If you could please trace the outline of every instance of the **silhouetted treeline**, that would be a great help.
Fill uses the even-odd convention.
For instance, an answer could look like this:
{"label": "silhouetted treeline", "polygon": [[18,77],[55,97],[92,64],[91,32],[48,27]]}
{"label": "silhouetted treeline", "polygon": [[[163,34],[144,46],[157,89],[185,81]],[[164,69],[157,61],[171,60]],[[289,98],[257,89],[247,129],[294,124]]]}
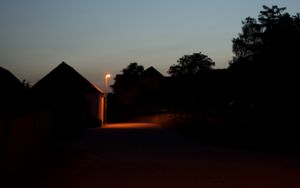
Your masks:
{"label": "silhouetted treeline", "polygon": [[298,99],[297,94],[297,88],[299,77],[298,71],[295,67],[299,62],[299,50],[297,47],[300,42],[300,13],[292,16],[285,12],[285,8],[280,8],[276,6],[268,7],[263,5],[263,9],[259,14],[258,19],[247,17],[243,23],[242,32],[238,37],[233,39],[233,51],[235,55],[230,65],[229,69],[234,78],[233,80],[235,88],[240,85],[241,89],[237,96],[247,101],[253,100],[262,109],[275,112],[286,112],[293,113],[296,108],[295,104]]}
{"label": "silhouetted treeline", "polygon": [[[263,6],[263,10],[259,14],[258,19],[248,17],[242,23],[242,31],[237,38],[233,38],[233,51],[235,55],[232,60],[228,69],[220,70],[212,69],[215,64],[208,56],[201,53],[195,53],[191,55],[185,55],[179,59],[177,65],[172,65],[168,72],[172,77],[158,78],[161,80],[150,83],[143,83],[142,79],[143,71],[135,71],[139,67],[137,63],[130,65],[124,69],[123,74],[116,76],[116,81],[113,87],[113,97],[128,98],[123,100],[127,107],[134,107],[140,112],[140,108],[145,108],[142,102],[135,101],[148,101],[152,97],[152,103],[156,103],[157,108],[164,108],[191,110],[223,110],[249,111],[263,113],[281,113],[283,115],[294,111],[297,94],[298,76],[296,66],[299,61],[299,55],[297,46],[300,42],[300,13],[292,16],[284,12],[285,8]],[[129,84],[123,84],[119,80],[131,76],[126,76],[130,75],[135,78],[130,79]],[[141,89],[143,87],[153,88],[152,92]],[[156,75],[152,75],[150,79],[157,80]],[[118,87],[123,89],[119,94],[120,89],[116,89],[118,85],[123,85]],[[140,97],[150,95],[146,98]],[[130,67],[137,67],[131,70]]]}
{"label": "silhouetted treeline", "polygon": [[[144,115],[156,113],[174,113],[176,118],[183,117],[184,121],[179,120],[183,129],[200,137],[205,137],[215,141],[224,142],[231,140],[231,143],[242,143],[259,146],[270,145],[276,147],[280,145],[286,148],[298,148],[300,141],[297,135],[300,129],[298,117],[299,91],[298,93],[299,77],[297,66],[299,59],[300,29],[300,14],[292,15],[285,12],[285,8],[263,6],[263,10],[258,14],[258,19],[249,17],[242,22],[242,30],[233,41],[233,51],[235,55],[227,69],[213,69],[214,63],[209,57],[201,53],[195,53],[191,55],[185,55],[177,61],[178,64],[172,65],[169,70],[170,77],[164,77],[153,74],[147,78],[153,82],[144,82],[142,78],[143,73],[137,76],[135,81],[131,83],[130,87],[124,87],[122,93],[113,92],[110,103],[111,115],[115,118],[124,115]],[[118,109],[118,113],[114,114],[115,110]]]}

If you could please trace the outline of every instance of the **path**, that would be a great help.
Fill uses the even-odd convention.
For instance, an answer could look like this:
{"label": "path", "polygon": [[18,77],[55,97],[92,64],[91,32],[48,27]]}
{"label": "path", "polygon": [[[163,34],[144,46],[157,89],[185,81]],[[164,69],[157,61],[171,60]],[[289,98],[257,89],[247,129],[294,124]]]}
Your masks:
{"label": "path", "polygon": [[167,131],[154,124],[147,124],[138,123],[134,124],[112,124],[103,129],[90,129],[82,139],[76,143],[64,146],[64,162],[59,165],[55,165],[45,174],[41,175],[41,179],[36,187],[57,188],[92,188],[96,187],[111,188],[153,188],[168,187],[173,188],[177,187],[186,188],[201,187],[205,188],[240,187],[244,188],[248,187],[263,188],[290,187],[295,188],[300,187],[300,160],[299,156],[291,156],[279,155],[254,152],[238,151],[202,145],[193,142],[173,133]]}

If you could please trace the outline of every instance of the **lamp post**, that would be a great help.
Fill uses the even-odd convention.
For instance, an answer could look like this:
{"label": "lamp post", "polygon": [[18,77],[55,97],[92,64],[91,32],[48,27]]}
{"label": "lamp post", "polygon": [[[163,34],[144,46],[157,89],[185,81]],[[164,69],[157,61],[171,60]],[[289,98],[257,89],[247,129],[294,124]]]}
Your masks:
{"label": "lamp post", "polygon": [[106,74],[105,77],[105,85],[104,100],[104,125],[108,124],[107,123],[107,95],[108,91],[107,90],[107,86],[108,80],[111,76],[110,74]]}

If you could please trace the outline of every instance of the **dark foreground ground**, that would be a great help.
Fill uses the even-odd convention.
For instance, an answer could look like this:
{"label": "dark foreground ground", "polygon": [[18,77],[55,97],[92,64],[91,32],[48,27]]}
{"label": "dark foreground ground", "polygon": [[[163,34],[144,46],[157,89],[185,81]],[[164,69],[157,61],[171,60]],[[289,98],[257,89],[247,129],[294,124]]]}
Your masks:
{"label": "dark foreground ground", "polygon": [[47,160],[40,164],[38,168],[26,170],[19,180],[11,183],[9,187],[14,187],[73,188],[86,188],[103,187],[107,188],[124,187],[132,188],[163,187],[186,187],[221,188],[225,187],[232,188],[260,188],[275,187],[282,188],[288,187],[295,188],[300,187],[300,156],[296,154],[286,154],[271,152],[256,152],[237,149],[228,149],[198,143],[162,128],[156,124],[134,123],[110,124],[103,128],[89,129],[79,140],[71,142],[65,142],[56,146],[49,155]]}

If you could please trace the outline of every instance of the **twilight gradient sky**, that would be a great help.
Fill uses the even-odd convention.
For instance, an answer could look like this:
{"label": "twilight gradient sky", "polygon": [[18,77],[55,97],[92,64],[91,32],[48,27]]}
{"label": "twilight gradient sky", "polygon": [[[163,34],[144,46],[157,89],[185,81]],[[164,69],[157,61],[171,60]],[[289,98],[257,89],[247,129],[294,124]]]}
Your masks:
{"label": "twilight gradient sky", "polygon": [[167,69],[183,55],[201,51],[213,59],[216,63],[216,68],[225,68],[233,55],[231,51],[231,41],[241,30],[241,21],[248,16],[256,17],[264,4],[268,6],[277,5],[281,7],[287,7],[287,11],[292,15],[300,11],[300,0],[295,0],[0,0],[0,66],[9,70],[21,80],[26,78],[32,85],[63,61],[69,64],[89,80],[97,85],[103,86],[104,73],[108,72],[114,75],[118,73],[131,62],[137,62],[145,67],[153,66],[166,75]]}

